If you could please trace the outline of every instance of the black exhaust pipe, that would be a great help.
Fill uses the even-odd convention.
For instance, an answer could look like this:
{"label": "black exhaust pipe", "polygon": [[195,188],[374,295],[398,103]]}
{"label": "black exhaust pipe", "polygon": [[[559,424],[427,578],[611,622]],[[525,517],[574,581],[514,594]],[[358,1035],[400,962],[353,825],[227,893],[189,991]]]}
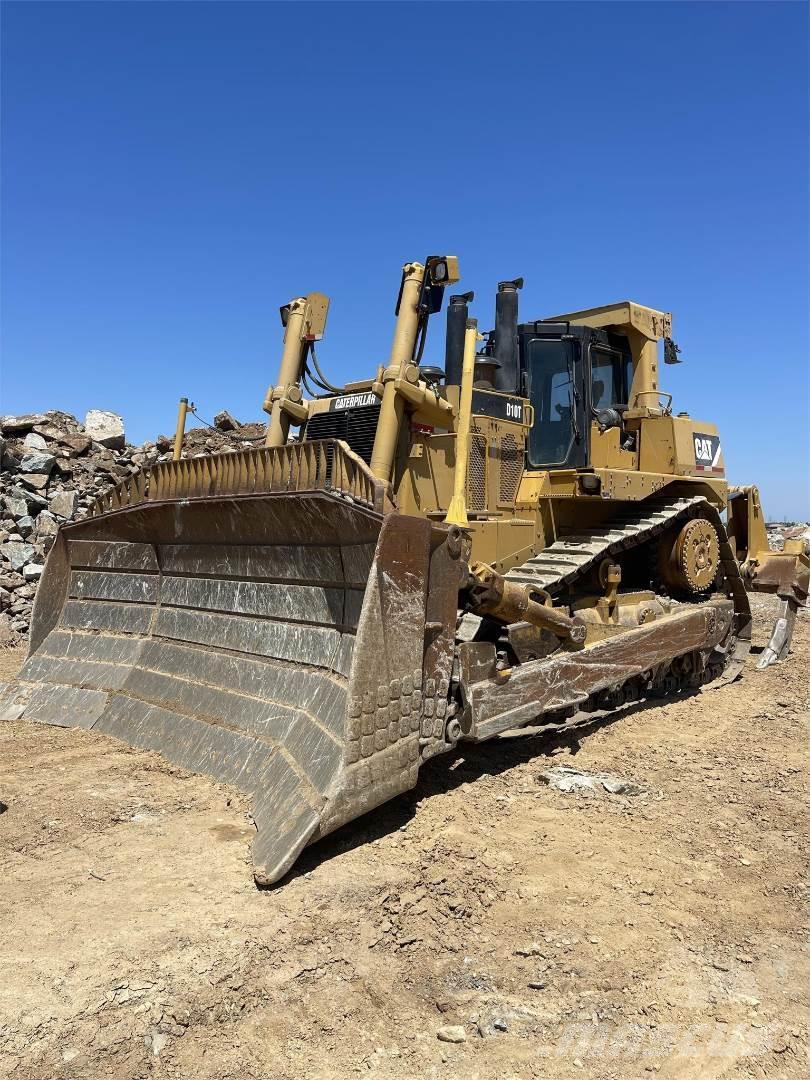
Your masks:
{"label": "black exhaust pipe", "polygon": [[460,385],[462,378],[463,357],[466,326],[468,315],[468,306],[474,297],[474,292],[450,296],[447,312],[446,348],[445,357],[445,381],[447,385]]}
{"label": "black exhaust pipe", "polygon": [[494,354],[499,366],[495,370],[495,390],[516,394],[519,386],[519,363],[517,330],[518,322],[518,290],[523,287],[523,278],[518,278],[512,281],[499,282],[496,300],[496,314],[494,338]]}

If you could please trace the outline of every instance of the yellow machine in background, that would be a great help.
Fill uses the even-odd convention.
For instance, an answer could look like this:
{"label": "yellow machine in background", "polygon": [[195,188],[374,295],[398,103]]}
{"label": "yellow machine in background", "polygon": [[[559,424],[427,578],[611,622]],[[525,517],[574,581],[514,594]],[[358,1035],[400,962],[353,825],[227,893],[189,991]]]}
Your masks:
{"label": "yellow machine in background", "polygon": [[5,715],[97,729],[235,785],[253,795],[255,877],[269,883],[283,875],[306,844],[416,784],[420,763],[467,740],[480,742],[522,724],[565,725],[639,699],[677,695],[737,677],[751,644],[750,588],[777,594],[778,620],[759,666],[786,656],[797,608],[806,603],[810,562],[797,541],[771,553],[756,488],[728,488],[718,429],[673,408],[659,384],[659,348],[665,363],[678,362],[670,315],[629,301],[530,321],[518,320],[519,279],[498,285],[494,330],[481,336],[469,310],[473,293],[453,295],[448,305],[444,369],[423,363],[428,322],[459,275],[455,257],[436,256],[404,266],[389,361],[360,381],[337,388],[323,375],[314,347],[325,331],[329,299],[315,292],[282,307],[285,336],[279,378],[266,394],[267,446],[220,455],[168,461],[135,475],[99,500],[89,519],[61,528],[37,595],[29,660],[3,697]]}

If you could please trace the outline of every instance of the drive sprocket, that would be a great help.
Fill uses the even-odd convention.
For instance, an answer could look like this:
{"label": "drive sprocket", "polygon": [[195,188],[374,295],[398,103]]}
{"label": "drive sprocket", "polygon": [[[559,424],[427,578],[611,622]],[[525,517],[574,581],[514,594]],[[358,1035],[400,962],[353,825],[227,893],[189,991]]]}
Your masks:
{"label": "drive sprocket", "polygon": [[659,545],[659,568],[663,579],[670,587],[694,597],[709,593],[716,581],[720,564],[720,542],[717,530],[713,524],[704,517],[694,517],[683,524],[669,543],[665,540]]}
{"label": "drive sprocket", "polygon": [[716,528],[704,518],[695,518],[685,524],[678,535],[675,553],[677,568],[686,586],[691,592],[698,593],[706,592],[712,587],[717,574],[719,563],[719,539]]}

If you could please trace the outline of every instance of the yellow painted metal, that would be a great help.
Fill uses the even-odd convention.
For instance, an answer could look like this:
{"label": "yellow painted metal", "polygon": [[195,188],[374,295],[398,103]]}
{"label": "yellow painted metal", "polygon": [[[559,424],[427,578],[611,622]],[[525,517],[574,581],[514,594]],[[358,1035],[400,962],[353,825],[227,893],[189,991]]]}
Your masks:
{"label": "yellow painted metal", "polygon": [[401,297],[388,366],[383,374],[383,395],[380,414],[369,466],[374,475],[386,482],[390,480],[405,404],[396,384],[403,377],[406,366],[412,361],[419,325],[419,315],[418,304],[425,268],[421,263],[414,262],[404,265]]}
{"label": "yellow painted metal", "polygon": [[[526,621],[537,627],[548,630],[560,638],[581,644],[585,641],[586,629],[582,620],[577,617],[573,618],[558,608],[554,608],[548,594],[539,589],[533,589],[505,579],[490,565],[480,561],[470,564],[470,575],[475,583],[471,588],[475,610],[483,614],[490,614],[503,623],[508,624]],[[538,601],[537,596],[545,597],[544,602]]]}
{"label": "yellow painted metal", "polygon": [[293,442],[282,447],[253,447],[231,453],[161,462],[130,477],[98,498],[89,510],[92,516],[140,504],[170,500],[215,498],[228,495],[245,496],[282,492],[325,490],[338,492],[350,497],[358,505],[381,512],[391,509],[391,503],[386,498],[383,484],[371,476],[364,462],[343,443],[335,441]]}
{"label": "yellow painted metal", "polygon": [[[187,644],[197,667],[179,668],[176,682],[212,678],[202,698],[172,688],[149,643],[132,642],[146,681],[115,681],[142,711],[131,714],[135,746],[153,720],[149,693],[160,696],[154,729],[162,732],[173,694],[180,701],[176,745],[194,739],[210,708],[217,729],[203,749],[219,762],[234,730],[239,764],[246,742],[233,711],[244,692],[290,683],[289,705],[269,699],[271,710],[287,709],[279,722],[292,740],[272,757],[295,765],[297,752],[319,762],[336,731],[340,761],[352,766],[351,789],[302,769],[301,788],[273,788],[260,761],[262,794],[281,833],[289,822],[304,821],[301,844],[414,784],[419,762],[454,745],[459,731],[478,740],[537,717],[534,682],[545,677],[543,710],[579,705],[618,677],[620,682],[675,656],[722,642],[733,604],[713,599],[688,625],[677,613],[661,638],[643,637],[640,622],[668,614],[669,604],[641,574],[647,558],[643,548],[627,557],[628,582],[653,588],[621,593],[622,563],[612,561],[610,534],[624,520],[645,519],[644,500],[657,493],[647,521],[666,521],[656,541],[663,553],[671,514],[652,514],[686,495],[705,496],[716,509],[726,508],[727,490],[718,451],[701,473],[698,433],[716,447],[713,426],[672,414],[658,393],[657,342],[672,329],[669,315],[629,303],[558,317],[627,335],[635,365],[630,410],[619,415],[620,429],[584,421],[591,443],[578,468],[527,470],[524,449],[534,423],[532,404],[515,394],[474,388],[477,322],[467,320],[460,386],[429,385],[414,360],[431,260],[405,265],[389,365],[345,390],[362,407],[355,444],[368,454],[367,431],[381,402],[370,466],[339,438],[287,442],[290,426],[328,408],[356,412],[353,400],[304,403],[300,389],[310,343],[323,333],[329,301],[319,293],[297,298],[286,308],[284,347],[277,384],[264,400],[269,419],[265,447],[181,459],[187,400],[181,400],[173,459],[142,470],[105,494],[91,507],[91,536],[105,539],[79,552],[74,565],[135,570],[155,562],[143,587],[126,574],[104,574],[102,592],[69,582],[71,540],[61,535],[49,558],[53,578],[104,612],[81,618],[121,618],[123,634],[162,636],[161,589],[173,573],[197,578],[167,591],[164,608],[180,608],[169,673]],[[797,607],[807,600],[810,565],[798,541],[769,554],[757,489],[747,489],[729,502],[730,531],[746,585],[779,595],[781,614],[763,662],[785,655]],[[734,569],[715,513],[685,523],[677,509],[674,585],[709,592],[721,554],[727,579]],[[569,652],[630,631],[630,640],[614,653],[592,653],[592,669],[563,654],[559,667],[519,669],[528,648],[517,641],[529,626],[535,648],[551,631]],[[495,640],[456,641],[458,603],[507,624],[514,666],[498,657]],[[554,555],[527,568],[519,582],[504,577],[566,536],[569,550],[590,552],[558,593]],[[108,668],[120,645],[101,636],[89,645],[93,667]],[[299,693],[295,678],[300,667],[324,665],[323,685]],[[347,680],[345,718],[340,699],[326,726],[310,708],[341,691]],[[350,809],[320,813],[325,797],[352,790]],[[404,700],[390,738],[368,735],[380,714],[388,722]],[[473,714],[475,685],[486,681],[485,713]],[[439,283],[458,280],[457,261],[448,256]],[[345,415],[330,427],[350,438],[353,416]],[[45,620],[53,625],[64,600],[55,593]],[[145,607],[147,583],[158,599],[154,617]],[[171,552],[159,566],[156,558],[161,536]],[[214,685],[219,670],[234,680],[221,691]],[[498,685],[504,686],[502,713],[492,706]],[[221,631],[227,612],[235,616],[230,638]],[[108,595],[124,603],[94,605],[92,597]],[[71,685],[65,702],[91,692]],[[463,710],[455,716],[455,671]],[[226,576],[238,580],[228,601]],[[302,719],[312,720],[319,730],[309,735]],[[118,535],[111,559],[104,542]],[[465,683],[465,663],[479,672]],[[66,666],[57,651],[54,668]]]}
{"label": "yellow painted metal", "polygon": [[308,410],[302,399],[300,384],[304,363],[310,342],[320,339],[324,334],[330,299],[323,294],[315,292],[292,300],[287,307],[287,319],[285,327],[284,346],[277,385],[269,389],[262,407],[270,414],[265,441],[265,446],[283,446],[287,441],[291,423],[301,424],[308,417]]}
{"label": "yellow painted metal", "polygon": [[186,418],[188,409],[188,398],[182,397],[179,402],[175,436],[173,448],[173,461],[180,461],[182,454],[182,445],[185,429]]}
{"label": "yellow painted metal", "polygon": [[[419,379],[419,369],[412,365],[406,371],[406,378],[395,380],[395,386],[398,394],[402,397],[412,406],[414,413],[418,413],[422,422],[443,426],[452,425],[454,419],[455,411],[451,403],[426,386],[424,382]],[[412,371],[418,381],[414,382],[408,376]]]}
{"label": "yellow painted metal", "polygon": [[[797,607],[806,605],[810,581],[810,557],[805,552],[803,539],[785,540],[782,551],[771,550],[768,540],[764,513],[757,486],[730,487],[727,516],[729,537],[747,587],[752,590],[776,594],[793,608],[793,615],[786,611],[777,617],[777,630],[780,618],[787,617],[791,626]],[[758,666],[766,666],[774,660],[768,657],[772,649],[776,656],[781,654],[778,641],[772,641]]]}
{"label": "yellow painted metal", "polygon": [[469,453],[471,412],[477,338],[477,320],[471,318],[467,320],[465,333],[460,401],[457,423],[454,480],[454,491],[445,519],[445,523],[466,526],[468,522],[465,494]]}
{"label": "yellow painted metal", "polygon": [[625,420],[632,420],[642,417],[662,415],[658,371],[657,341],[672,336],[672,317],[670,313],[646,307],[631,301],[623,301],[617,303],[554,316],[548,321],[566,321],[572,324],[617,330],[625,334],[629,341],[633,358],[634,369],[628,409],[625,413]]}
{"label": "yellow painted metal", "polygon": [[[474,558],[483,559],[501,572],[539,553],[565,529],[603,527],[612,515],[611,503],[638,503],[665,491],[674,496],[702,493],[718,508],[726,508],[727,488],[720,457],[711,470],[698,471],[693,446],[695,434],[716,435],[715,426],[684,415],[673,416],[659,393],[657,342],[672,335],[671,314],[627,301],[555,316],[551,320],[611,330],[628,337],[634,362],[634,382],[625,429],[636,433],[630,445],[622,445],[622,429],[591,424],[590,458],[586,477],[580,469],[527,470],[523,454],[533,414],[528,401],[523,400],[522,421],[473,414],[470,369],[475,359],[475,324],[468,325],[461,387],[428,386],[413,359],[421,324],[419,300],[431,266],[411,261],[404,266],[397,320],[388,361],[374,376],[347,385],[347,393],[374,393],[382,402],[369,467],[383,487],[391,482],[399,511],[467,528]],[[290,424],[330,408],[331,400],[303,403],[299,383],[308,341],[323,332],[329,300],[317,293],[290,303],[278,386],[270,391],[265,406],[271,414],[267,440],[274,445],[286,444]],[[174,492],[201,490],[212,481],[212,471],[197,464],[195,471],[155,476],[130,497],[151,499]],[[278,460],[269,471],[256,461],[231,461],[227,479],[216,470],[216,486],[261,491],[267,475],[272,485],[281,481],[277,470],[288,467]],[[747,501],[748,519],[738,527],[742,548],[765,549],[758,499]],[[457,260],[447,257],[450,281],[458,278]],[[744,509],[738,501],[736,516]],[[402,429],[410,421],[410,434]]]}
{"label": "yellow painted metal", "polygon": [[298,384],[303,360],[304,324],[306,300],[303,296],[291,301],[289,305],[284,340],[284,348],[280,367],[278,385],[270,388],[263,407],[270,415],[265,441],[265,446],[281,446],[286,443],[289,430],[289,418],[285,416],[282,406],[282,399],[289,396],[288,392],[289,386]]}
{"label": "yellow painted metal", "polygon": [[634,356],[633,378],[629,396],[629,408],[625,414],[625,419],[630,419],[635,412],[645,416],[661,413],[658,373],[658,353],[657,340],[647,338],[638,331],[628,329],[628,336]]}
{"label": "yellow painted metal", "polygon": [[752,485],[729,487],[728,516],[729,532],[734,542],[735,553],[739,562],[744,563],[761,559],[772,554],[767,535],[765,516],[757,486]]}
{"label": "yellow painted metal", "polygon": [[602,431],[597,421],[592,421],[590,429],[590,465],[595,468],[613,468],[629,470],[636,470],[638,466],[638,451],[634,449],[626,449],[621,446],[623,432],[620,427],[612,427]]}
{"label": "yellow painted metal", "polygon": [[633,329],[652,341],[671,336],[672,328],[672,314],[626,300],[611,304],[548,317],[544,321],[555,322],[568,322],[574,325],[585,325],[595,328]]}

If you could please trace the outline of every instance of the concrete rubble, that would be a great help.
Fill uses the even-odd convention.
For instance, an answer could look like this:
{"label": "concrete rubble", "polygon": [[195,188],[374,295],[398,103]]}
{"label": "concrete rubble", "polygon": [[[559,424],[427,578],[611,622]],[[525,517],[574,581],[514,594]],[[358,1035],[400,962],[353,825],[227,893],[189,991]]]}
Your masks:
{"label": "concrete rubble", "polygon": [[[83,518],[100,494],[142,468],[171,458],[173,438],[164,435],[138,446],[127,443],[123,418],[107,410],[89,410],[82,424],[75,416],[59,411],[0,417],[0,646],[17,644],[27,637],[37,585],[60,525]],[[263,443],[264,424],[241,424],[227,413],[219,415],[223,426],[189,429],[183,444],[184,456],[228,452]]]}

